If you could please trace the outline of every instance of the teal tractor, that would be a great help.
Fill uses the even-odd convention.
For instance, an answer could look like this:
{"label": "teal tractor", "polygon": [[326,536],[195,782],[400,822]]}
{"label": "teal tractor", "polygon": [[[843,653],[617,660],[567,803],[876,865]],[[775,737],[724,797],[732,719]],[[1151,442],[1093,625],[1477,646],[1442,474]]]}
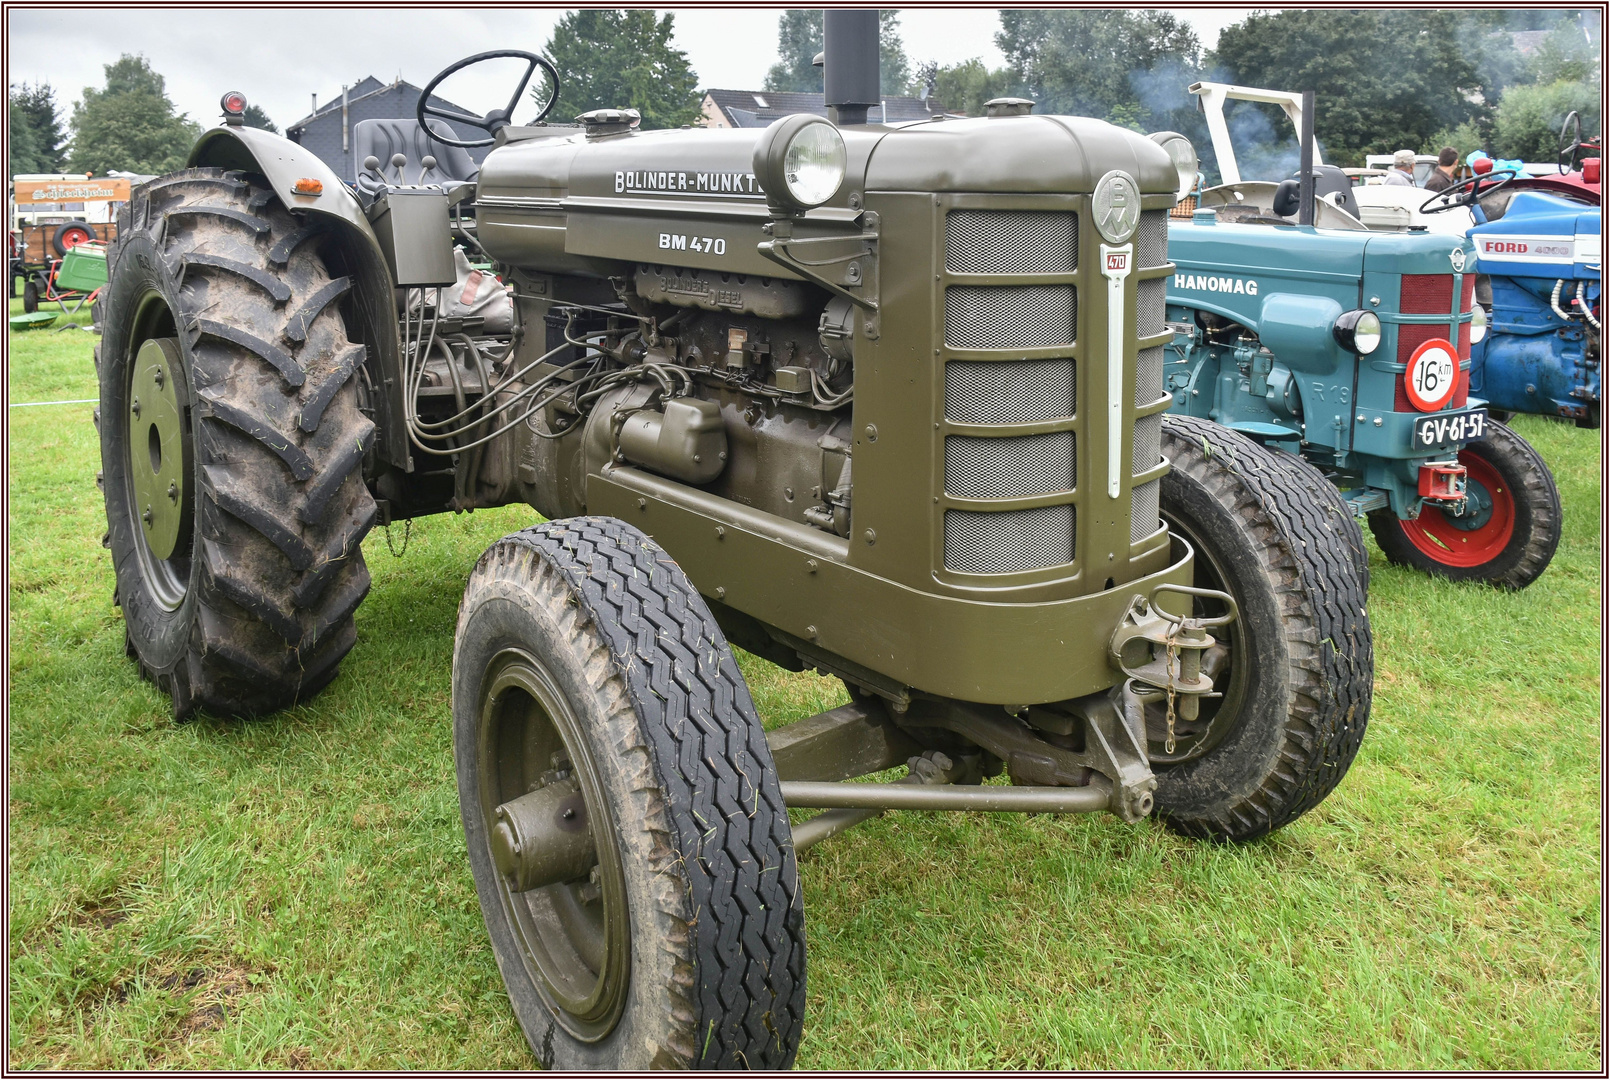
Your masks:
{"label": "teal tractor", "polygon": [[[1167,317],[1175,338],[1164,349],[1165,390],[1174,398],[1170,411],[1209,419],[1273,447],[1301,456],[1330,476],[1355,516],[1365,517],[1388,560],[1451,579],[1522,589],[1544,572],[1558,543],[1561,515],[1557,488],[1543,460],[1523,438],[1493,417],[1469,388],[1472,340],[1486,330],[1480,307],[1473,304],[1476,259],[1470,239],[1418,231],[1387,233],[1312,225],[1327,190],[1346,183],[1337,169],[1321,166],[1305,179],[1284,183],[1261,207],[1227,199],[1169,223],[1168,255],[1175,268],[1167,284]],[[1177,158],[1187,154],[1184,137],[1162,132],[1156,136]]]}

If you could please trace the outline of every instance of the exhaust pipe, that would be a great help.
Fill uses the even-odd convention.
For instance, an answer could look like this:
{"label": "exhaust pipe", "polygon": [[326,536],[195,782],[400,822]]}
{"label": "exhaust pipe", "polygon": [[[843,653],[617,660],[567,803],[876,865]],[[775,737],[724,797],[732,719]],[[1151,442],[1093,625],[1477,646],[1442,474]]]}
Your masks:
{"label": "exhaust pipe", "polygon": [[824,99],[834,123],[841,126],[866,124],[869,108],[880,103],[879,17],[877,9],[824,9]]}
{"label": "exhaust pipe", "polygon": [[1315,218],[1315,178],[1313,164],[1315,91],[1306,89],[1302,95],[1302,120],[1300,134],[1299,211],[1298,224],[1302,226],[1313,226]]}

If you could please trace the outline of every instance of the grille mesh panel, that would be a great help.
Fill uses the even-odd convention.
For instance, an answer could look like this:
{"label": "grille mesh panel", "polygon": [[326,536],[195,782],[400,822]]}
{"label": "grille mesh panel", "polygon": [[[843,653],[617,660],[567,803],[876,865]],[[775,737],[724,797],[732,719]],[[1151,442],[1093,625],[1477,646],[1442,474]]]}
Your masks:
{"label": "grille mesh panel", "polygon": [[[945,290],[946,343],[953,348],[978,349],[1017,349],[1072,345],[1076,327],[1075,292],[1071,285],[996,287],[957,286]],[[1157,317],[1160,323],[1163,314],[1159,290]]]}
{"label": "grille mesh panel", "polygon": [[1147,482],[1132,489],[1131,506],[1131,543],[1137,543],[1158,530],[1161,526],[1159,509],[1160,479]]}
{"label": "grille mesh panel", "polygon": [[1136,266],[1140,268],[1150,268],[1167,264],[1167,233],[1168,211],[1156,210],[1142,212],[1134,238]]}
{"label": "grille mesh panel", "polygon": [[1070,359],[985,362],[956,361],[945,365],[946,417],[957,423],[1001,424],[1024,423],[1067,418],[1073,416],[1076,401],[1075,362]]}
{"label": "grille mesh panel", "polygon": [[1073,432],[1055,432],[1018,437],[988,437],[952,436],[945,439],[945,480],[947,493],[955,497],[1000,499],[1053,493],[1073,489],[1075,481],[1075,438]]}
{"label": "grille mesh panel", "polygon": [[1135,405],[1140,406],[1151,405],[1162,397],[1163,389],[1163,346],[1155,346],[1139,351],[1137,363],[1136,376]]}
{"label": "grille mesh panel", "polygon": [[1136,330],[1137,336],[1144,337],[1162,333],[1166,326],[1166,279],[1159,278],[1140,282],[1137,287]]}
{"label": "grille mesh panel", "polygon": [[946,511],[944,520],[945,568],[954,572],[992,574],[1019,572],[1061,565],[1073,561],[1075,546],[1075,515],[1073,505],[1052,506],[1000,512]]}
{"label": "grille mesh panel", "polygon": [[1161,459],[1160,442],[1162,419],[1161,413],[1149,416],[1137,418],[1132,437],[1132,472],[1138,474],[1146,471],[1157,465]]}
{"label": "grille mesh panel", "polygon": [[[1453,295],[1453,277],[1449,274],[1433,275],[1403,275],[1401,282],[1400,311],[1405,314],[1445,314],[1451,311]],[[1467,280],[1473,279],[1474,275],[1467,275]]]}
{"label": "grille mesh panel", "polygon": [[953,274],[1062,274],[1075,272],[1077,256],[1077,216],[1070,213],[955,210],[946,217],[946,271]]}

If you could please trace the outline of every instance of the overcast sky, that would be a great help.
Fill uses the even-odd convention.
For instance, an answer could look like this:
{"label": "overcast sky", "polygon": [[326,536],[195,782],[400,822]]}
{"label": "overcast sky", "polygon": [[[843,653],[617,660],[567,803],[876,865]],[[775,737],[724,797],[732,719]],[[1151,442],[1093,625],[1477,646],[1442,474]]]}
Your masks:
{"label": "overcast sky", "polygon": [[[93,12],[62,5],[46,9],[8,9],[10,82],[50,82],[65,118],[84,87],[103,84],[103,66],[124,52],[143,53],[162,76],[177,108],[205,124],[213,124],[222,92],[235,88],[262,107],[282,129],[310,112],[311,94],[324,103],[369,74],[388,82],[397,76],[421,86],[440,69],[475,52],[505,47],[540,52],[564,9],[521,10],[488,5],[439,10],[411,8],[181,9],[96,7]],[[675,13],[675,44],[687,53],[702,87],[758,89],[775,61],[779,8],[664,9]],[[914,64],[932,59],[948,65],[977,56],[993,67],[1004,61],[992,38],[998,26],[997,9],[903,9],[901,23],[906,50]],[[456,77],[442,88],[443,96],[478,113],[503,103],[513,84],[490,72],[486,78]],[[1176,9],[1210,48],[1223,27],[1242,18],[1251,8]]]}

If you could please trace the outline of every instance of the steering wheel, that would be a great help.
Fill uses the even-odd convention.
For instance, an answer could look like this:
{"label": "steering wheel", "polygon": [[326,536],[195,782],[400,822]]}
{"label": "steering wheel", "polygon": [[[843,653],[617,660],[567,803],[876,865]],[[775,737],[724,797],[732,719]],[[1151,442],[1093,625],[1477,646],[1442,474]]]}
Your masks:
{"label": "steering wheel", "polygon": [[[1516,177],[1517,171],[1512,168],[1483,174],[1478,174],[1457,182],[1431,196],[1418,210],[1423,214],[1435,214],[1449,211],[1456,208],[1472,206],[1478,201],[1496,192]],[[1482,184],[1492,182],[1491,186],[1483,188]]]}
{"label": "steering wheel", "polygon": [[[438,73],[421,92],[415,115],[421,127],[431,139],[448,147],[475,148],[491,145],[497,132],[510,125],[513,114],[535,71],[540,66],[548,73],[552,88],[548,99],[535,119],[539,121],[547,116],[556,103],[559,87],[559,76],[553,64],[537,54],[516,50],[497,50],[476,54],[461,60]],[[498,58],[517,58],[527,61],[526,71],[504,108],[493,110],[480,117],[453,110],[437,108],[428,104],[435,88],[450,75],[475,64]],[[431,130],[427,123],[427,115],[466,124],[488,132],[488,138],[466,141],[442,136]]]}
{"label": "steering wheel", "polygon": [[1586,141],[1582,140],[1582,121],[1578,111],[1573,110],[1566,117],[1561,130],[1558,143],[1558,166],[1561,174],[1577,171],[1581,166],[1584,149],[1599,150],[1601,143],[1598,137]]}

